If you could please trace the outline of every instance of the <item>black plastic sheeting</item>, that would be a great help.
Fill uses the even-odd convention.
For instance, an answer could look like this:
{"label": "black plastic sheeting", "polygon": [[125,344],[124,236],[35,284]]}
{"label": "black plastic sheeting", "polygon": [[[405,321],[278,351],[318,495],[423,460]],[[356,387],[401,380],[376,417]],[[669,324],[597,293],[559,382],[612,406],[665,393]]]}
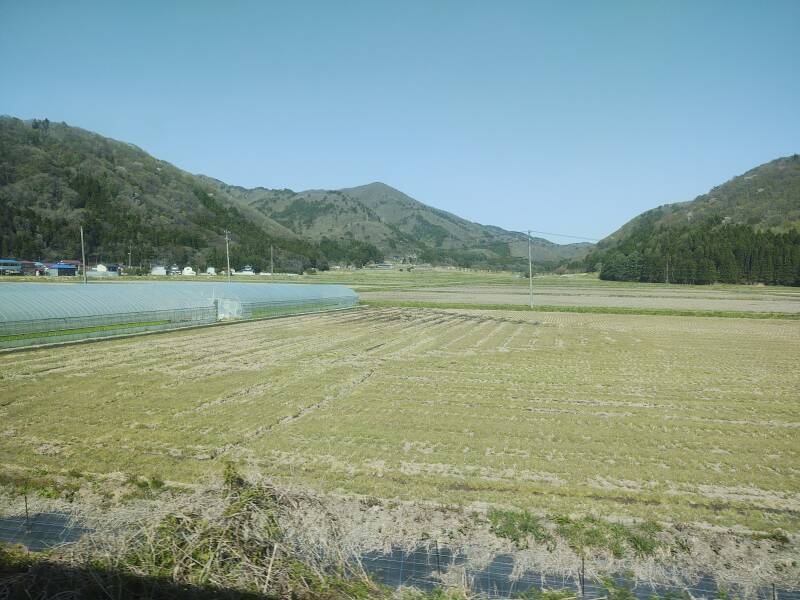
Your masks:
{"label": "black plastic sheeting", "polygon": [[[608,597],[607,591],[600,582],[586,581],[581,592],[580,582],[574,578],[551,576],[529,571],[514,576],[514,557],[507,554],[498,555],[483,569],[466,568],[466,556],[445,547],[437,548],[421,547],[411,550],[393,547],[389,553],[373,552],[361,556],[363,568],[377,581],[392,588],[409,587],[430,591],[443,586],[442,576],[453,567],[463,567],[466,585],[474,595],[492,598],[514,598],[534,589],[565,590],[575,591],[577,597],[589,600]],[[32,551],[40,551],[75,542],[92,530],[82,526],[67,514],[56,512],[33,513],[28,519],[23,515],[0,518],[0,542],[23,545]],[[719,599],[721,592],[732,598],[745,596],[739,590],[720,587],[712,576],[706,575],[689,587],[653,586],[627,581],[622,577],[613,577],[616,585],[629,588],[635,597],[641,600],[649,600],[654,597],[679,599],[690,598]],[[800,600],[800,590],[778,589],[759,589],[754,597],[763,600],[778,600]]]}
{"label": "black plastic sheeting", "polygon": [[28,518],[24,515],[0,518],[0,541],[13,545],[20,544],[32,551],[42,551],[66,544],[77,542],[81,537],[90,530],[74,523],[68,514],[56,512],[32,513]]}
{"label": "black plastic sheeting", "polygon": [[[466,557],[447,548],[432,548],[422,547],[412,550],[395,547],[388,553],[368,553],[361,557],[364,569],[379,582],[390,587],[412,587],[429,591],[443,586],[440,575],[445,574],[452,566],[464,567],[465,583],[473,594],[491,598],[511,598],[520,596],[534,589],[570,590],[587,600],[608,597],[608,592],[601,582],[585,581],[582,592],[578,579],[545,575],[530,570],[514,576],[514,557],[506,554],[498,555],[483,569],[470,569],[465,567]],[[635,597],[641,600],[649,600],[654,597],[679,599],[696,598],[745,597],[742,590],[720,587],[712,576],[706,575],[690,586],[676,587],[635,583],[620,576],[612,577],[615,585],[628,588]],[[800,600],[800,590],[775,588],[774,592],[776,600]],[[773,600],[773,588],[758,589],[756,595],[747,597],[769,600]]]}

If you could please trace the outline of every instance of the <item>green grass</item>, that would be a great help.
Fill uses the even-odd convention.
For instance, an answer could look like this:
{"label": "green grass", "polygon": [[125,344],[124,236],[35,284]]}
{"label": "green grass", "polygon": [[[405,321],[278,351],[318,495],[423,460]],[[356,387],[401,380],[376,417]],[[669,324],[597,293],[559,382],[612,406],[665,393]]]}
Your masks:
{"label": "green grass", "polygon": [[78,328],[46,331],[37,331],[8,335],[4,335],[0,336],[0,343],[8,341],[12,341],[28,339],[55,337],[96,332],[101,331],[111,331],[119,329],[125,329],[163,325],[171,322],[168,320],[152,321],[121,323]]}
{"label": "green grass", "polygon": [[491,530],[495,535],[512,540],[520,548],[527,548],[529,537],[538,543],[552,542],[553,538],[544,525],[541,518],[526,511],[521,512],[496,509],[491,509],[487,515],[491,525]]}
{"label": "green grass", "polygon": [[557,524],[557,531],[560,536],[567,540],[571,547],[579,554],[583,555],[594,549],[607,549],[617,558],[621,558],[631,553],[641,557],[651,556],[661,544],[657,537],[662,527],[651,521],[630,525],[624,525],[620,523],[612,523],[589,515],[575,520],[565,516],[558,516],[555,520]]}
{"label": "green grass", "polygon": [[384,308],[390,307],[454,309],[504,311],[545,312],[632,315],[659,316],[704,317],[761,319],[779,319],[800,320],[800,313],[733,311],[700,310],[656,309],[620,307],[586,306],[568,306],[536,305],[532,308],[526,305],[510,304],[490,304],[399,300],[370,300],[361,300],[361,305]]}

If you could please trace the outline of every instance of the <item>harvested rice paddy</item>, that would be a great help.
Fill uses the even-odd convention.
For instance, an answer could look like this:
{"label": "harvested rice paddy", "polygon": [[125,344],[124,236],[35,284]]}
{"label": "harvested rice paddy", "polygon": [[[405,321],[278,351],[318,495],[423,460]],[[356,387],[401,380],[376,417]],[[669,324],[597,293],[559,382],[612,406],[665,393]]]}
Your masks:
{"label": "harvested rice paddy", "polygon": [[254,322],[89,344],[5,354],[0,369],[0,462],[6,470],[100,473],[119,472],[186,482],[219,475],[226,460],[277,478],[350,494],[469,505],[490,503],[551,514],[583,514],[743,527],[761,531],[800,531],[800,321],[782,320],[385,307]]}
{"label": "harvested rice paddy", "polygon": [[[584,284],[576,283],[566,285],[555,278],[550,278],[540,282],[535,279],[534,294],[534,305],[561,307],[598,307],[630,309],[692,311],[717,311],[800,314],[800,290],[746,286],[721,286],[715,289],[704,286],[677,286],[667,287],[662,284],[640,284],[635,288],[619,285],[602,285],[599,281],[587,279]],[[361,296],[368,301],[412,301],[444,304],[455,303],[529,305],[529,291],[526,282],[495,285],[457,285],[442,287],[425,287],[375,291],[367,290]]]}

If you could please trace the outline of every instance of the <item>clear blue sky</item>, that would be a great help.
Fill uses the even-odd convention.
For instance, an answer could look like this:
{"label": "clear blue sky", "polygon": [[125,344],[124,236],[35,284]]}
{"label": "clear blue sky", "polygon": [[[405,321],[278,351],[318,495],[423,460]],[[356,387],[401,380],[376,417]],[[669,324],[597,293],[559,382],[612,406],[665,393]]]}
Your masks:
{"label": "clear blue sky", "polygon": [[132,143],[184,169],[247,187],[336,188],[382,180],[431,205],[483,223],[600,238],[648,207],[688,199],[762,162],[800,151],[800,1],[668,1],[524,2],[410,1],[154,2],[0,1],[0,113],[62,121]]}

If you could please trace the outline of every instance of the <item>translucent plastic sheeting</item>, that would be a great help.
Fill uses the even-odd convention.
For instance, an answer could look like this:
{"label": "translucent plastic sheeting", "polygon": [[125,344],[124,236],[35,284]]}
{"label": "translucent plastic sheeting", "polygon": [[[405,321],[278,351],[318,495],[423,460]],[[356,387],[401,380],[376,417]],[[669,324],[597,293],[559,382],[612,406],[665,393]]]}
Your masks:
{"label": "translucent plastic sheeting", "polygon": [[121,283],[62,284],[18,283],[0,284],[0,347],[17,347],[207,324],[223,319],[256,318],[352,307],[357,303],[358,296],[345,286],[256,283],[217,283],[205,282],[163,283],[159,282]]}

